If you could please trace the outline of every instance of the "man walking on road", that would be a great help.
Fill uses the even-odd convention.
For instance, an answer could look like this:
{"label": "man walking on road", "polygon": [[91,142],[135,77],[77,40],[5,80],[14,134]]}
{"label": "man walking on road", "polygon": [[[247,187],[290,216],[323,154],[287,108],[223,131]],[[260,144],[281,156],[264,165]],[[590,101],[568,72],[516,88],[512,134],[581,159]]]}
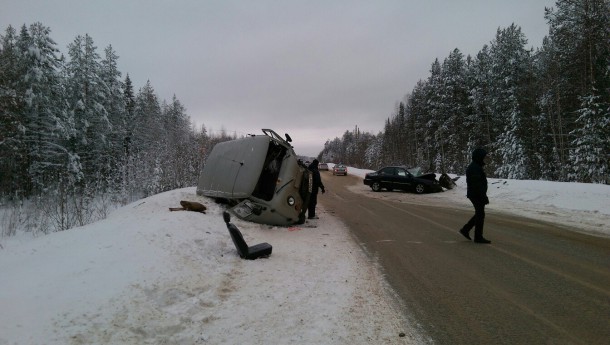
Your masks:
{"label": "man walking on road", "polygon": [[486,176],[483,167],[485,164],[484,160],[487,154],[485,150],[481,148],[476,148],[472,154],[472,162],[468,167],[466,172],[467,188],[467,197],[472,203],[475,209],[475,214],[463,227],[459,232],[470,241],[471,239],[469,233],[472,228],[475,227],[475,235],[474,242],[479,243],[487,244],[492,242],[483,237],[483,230],[485,214],[485,205],[489,204],[489,200],[486,194],[488,186]]}

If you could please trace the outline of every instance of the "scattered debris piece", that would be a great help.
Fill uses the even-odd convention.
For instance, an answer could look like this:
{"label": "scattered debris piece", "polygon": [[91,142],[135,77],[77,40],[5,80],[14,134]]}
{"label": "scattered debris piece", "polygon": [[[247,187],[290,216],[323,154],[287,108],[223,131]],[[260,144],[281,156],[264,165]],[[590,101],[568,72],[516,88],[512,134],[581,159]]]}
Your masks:
{"label": "scattered debris piece", "polygon": [[446,173],[442,173],[439,179],[439,184],[440,182],[441,186],[447,189],[453,189],[456,185],[455,180],[456,182],[459,178],[459,176],[456,177],[452,179]]}
{"label": "scattered debris piece", "polygon": [[260,258],[269,257],[272,252],[272,246],[267,243],[263,243],[257,244],[253,246],[248,246],[238,228],[234,224],[230,223],[230,214],[226,210],[223,214],[224,220],[228,229],[233,242],[237,250],[239,255],[242,259],[253,260]]}
{"label": "scattered debris piece", "polygon": [[183,210],[190,211],[204,213],[204,215],[207,208],[207,207],[201,203],[189,201],[183,201],[185,200],[181,201],[180,202],[180,203],[182,207],[176,208],[169,208],[170,211],[185,211]]}

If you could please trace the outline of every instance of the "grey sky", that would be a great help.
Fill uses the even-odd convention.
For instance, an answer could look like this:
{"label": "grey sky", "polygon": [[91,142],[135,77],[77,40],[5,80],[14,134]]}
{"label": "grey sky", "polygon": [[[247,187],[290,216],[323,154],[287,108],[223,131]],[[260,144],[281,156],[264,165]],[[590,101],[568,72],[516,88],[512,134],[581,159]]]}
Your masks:
{"label": "grey sky", "polygon": [[260,133],[260,128],[271,128],[282,134],[287,132],[293,137],[296,153],[314,156],[322,150],[325,140],[336,138],[357,125],[363,130],[377,133],[405,95],[411,91],[418,80],[428,78],[431,64],[437,58],[442,61],[456,47],[465,55],[474,55],[494,38],[497,30],[513,23],[521,27],[531,47],[538,48],[549,29],[544,19],[544,8],[554,6],[554,0],[462,0],[296,1],[284,0],[216,1],[194,0],[157,1],[103,0],[0,0],[0,29],[4,31],[9,24],[17,28],[38,21],[51,28],[51,34],[61,52],[67,55],[67,46],[78,35],[90,34],[103,57],[103,49],[111,44],[119,57],[119,68],[124,76],[128,72],[137,90],[149,79],[160,98],[170,101],[174,93],[184,105],[192,121],[215,132],[222,129],[239,134]]}

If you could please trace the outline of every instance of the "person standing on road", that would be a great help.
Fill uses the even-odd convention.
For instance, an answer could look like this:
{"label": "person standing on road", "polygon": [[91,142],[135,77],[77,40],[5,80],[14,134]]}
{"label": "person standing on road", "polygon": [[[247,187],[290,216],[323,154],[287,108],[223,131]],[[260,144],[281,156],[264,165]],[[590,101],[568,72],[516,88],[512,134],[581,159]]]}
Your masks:
{"label": "person standing on road", "polygon": [[483,232],[485,213],[485,205],[489,204],[489,200],[486,193],[488,187],[486,175],[483,168],[485,164],[484,161],[488,153],[482,148],[477,148],[472,153],[472,161],[466,170],[467,190],[467,197],[472,203],[475,209],[475,214],[462,228],[459,233],[471,241],[469,233],[472,228],[475,227],[475,235],[474,242],[487,244],[492,242],[483,237]]}
{"label": "person standing on road", "polygon": [[317,204],[317,200],[318,190],[321,189],[322,193],[325,193],[325,188],[321,180],[320,173],[318,167],[319,163],[317,159],[314,159],[308,168],[311,172],[312,176],[312,191],[310,197],[308,208],[308,219],[319,219],[315,214],[315,209]]}

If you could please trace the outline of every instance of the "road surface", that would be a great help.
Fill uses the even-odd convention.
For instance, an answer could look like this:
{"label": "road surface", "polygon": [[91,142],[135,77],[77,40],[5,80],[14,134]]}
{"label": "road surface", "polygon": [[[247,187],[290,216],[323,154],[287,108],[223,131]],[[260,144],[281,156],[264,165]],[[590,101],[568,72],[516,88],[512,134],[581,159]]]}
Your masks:
{"label": "road surface", "polygon": [[[470,209],[448,205],[422,205],[411,202],[399,202],[380,199],[374,192],[355,193],[350,185],[362,185],[362,178],[354,176],[335,176],[323,172],[322,176],[327,192],[317,199],[326,211],[343,220],[368,255],[380,265],[389,283],[401,299],[401,307],[409,318],[436,344],[610,344],[610,239],[591,236],[561,229],[556,225],[498,213],[487,213],[484,235],[493,242],[488,245],[469,242],[457,232],[473,213]],[[427,195],[416,195],[408,200],[426,200]],[[384,191],[380,193],[404,193]]]}

